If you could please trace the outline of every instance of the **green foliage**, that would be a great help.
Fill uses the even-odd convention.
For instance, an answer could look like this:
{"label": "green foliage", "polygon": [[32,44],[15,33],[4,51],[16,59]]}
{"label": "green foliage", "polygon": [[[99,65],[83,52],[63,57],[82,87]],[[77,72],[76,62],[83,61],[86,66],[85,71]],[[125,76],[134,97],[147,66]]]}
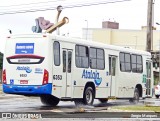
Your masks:
{"label": "green foliage", "polygon": [[159,77],[154,77],[154,85],[157,85],[159,81]]}
{"label": "green foliage", "polygon": [[139,106],[133,105],[135,106],[116,106],[112,108],[115,109],[124,110],[127,111],[125,110],[129,111],[127,110],[134,111],[151,111],[160,112],[160,106],[143,106],[137,105]]}

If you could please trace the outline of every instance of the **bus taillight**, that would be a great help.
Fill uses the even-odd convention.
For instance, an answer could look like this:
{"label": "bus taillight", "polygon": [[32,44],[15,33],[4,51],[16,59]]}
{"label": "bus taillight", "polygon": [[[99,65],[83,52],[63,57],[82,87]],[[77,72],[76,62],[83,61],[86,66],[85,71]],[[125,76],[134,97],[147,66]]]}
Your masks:
{"label": "bus taillight", "polygon": [[4,68],[3,72],[2,77],[3,84],[6,84],[7,83],[6,78],[6,70]]}
{"label": "bus taillight", "polygon": [[48,71],[45,69],[44,69],[43,82],[42,84],[44,85],[48,83],[49,75]]}

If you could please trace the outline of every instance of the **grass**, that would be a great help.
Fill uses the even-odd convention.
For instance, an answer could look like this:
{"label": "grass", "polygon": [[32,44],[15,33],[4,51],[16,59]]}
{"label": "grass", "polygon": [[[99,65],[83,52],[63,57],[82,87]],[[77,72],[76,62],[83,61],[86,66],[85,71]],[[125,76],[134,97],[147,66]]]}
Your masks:
{"label": "grass", "polygon": [[117,109],[131,111],[149,111],[160,112],[160,107],[158,106],[138,106],[140,105],[136,106],[137,105],[133,106],[116,106],[111,108],[113,109]]}

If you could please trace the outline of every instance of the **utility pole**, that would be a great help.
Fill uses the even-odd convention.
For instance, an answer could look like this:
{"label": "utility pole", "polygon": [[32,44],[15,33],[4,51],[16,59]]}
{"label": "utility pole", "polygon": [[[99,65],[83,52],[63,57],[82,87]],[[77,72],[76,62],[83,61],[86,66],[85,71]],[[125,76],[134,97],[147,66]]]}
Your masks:
{"label": "utility pole", "polygon": [[86,39],[87,41],[88,31],[88,20],[84,20],[87,22],[86,31]]}
{"label": "utility pole", "polygon": [[153,40],[153,35],[152,37],[153,34],[152,27],[152,23],[153,17],[152,16],[153,12],[152,14],[153,10],[152,12],[153,4],[153,0],[148,0],[148,6],[147,19],[147,36],[146,47],[146,51],[151,52],[151,50],[154,48],[150,48],[153,46],[151,45]]}

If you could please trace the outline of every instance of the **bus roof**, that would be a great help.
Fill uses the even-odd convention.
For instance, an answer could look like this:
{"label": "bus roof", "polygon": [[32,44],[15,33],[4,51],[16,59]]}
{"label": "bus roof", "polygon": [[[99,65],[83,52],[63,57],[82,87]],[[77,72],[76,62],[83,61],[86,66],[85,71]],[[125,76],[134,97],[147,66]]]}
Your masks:
{"label": "bus roof", "polygon": [[97,47],[107,49],[118,51],[125,52],[133,53],[134,55],[134,53],[137,54],[141,54],[149,56],[151,56],[151,53],[150,53],[146,51],[134,49],[126,47],[124,47],[113,45],[106,44],[102,43],[89,40],[82,39],[78,38],[74,38],[61,36],[54,36],[54,39],[57,39],[61,41],[65,41],[78,44],[83,45],[87,45],[93,47]]}
{"label": "bus roof", "polygon": [[106,44],[102,43],[89,40],[82,39],[78,38],[68,37],[64,36],[56,35],[45,33],[34,33],[32,34],[22,34],[12,35],[8,38],[36,38],[49,37],[49,38],[61,41],[65,41],[66,42],[78,44],[83,45],[89,46],[102,48],[107,49],[118,51],[125,52],[127,52],[135,54],[141,54],[149,56],[151,56],[151,53],[150,53],[146,51],[140,50],[129,48],[119,46]]}

